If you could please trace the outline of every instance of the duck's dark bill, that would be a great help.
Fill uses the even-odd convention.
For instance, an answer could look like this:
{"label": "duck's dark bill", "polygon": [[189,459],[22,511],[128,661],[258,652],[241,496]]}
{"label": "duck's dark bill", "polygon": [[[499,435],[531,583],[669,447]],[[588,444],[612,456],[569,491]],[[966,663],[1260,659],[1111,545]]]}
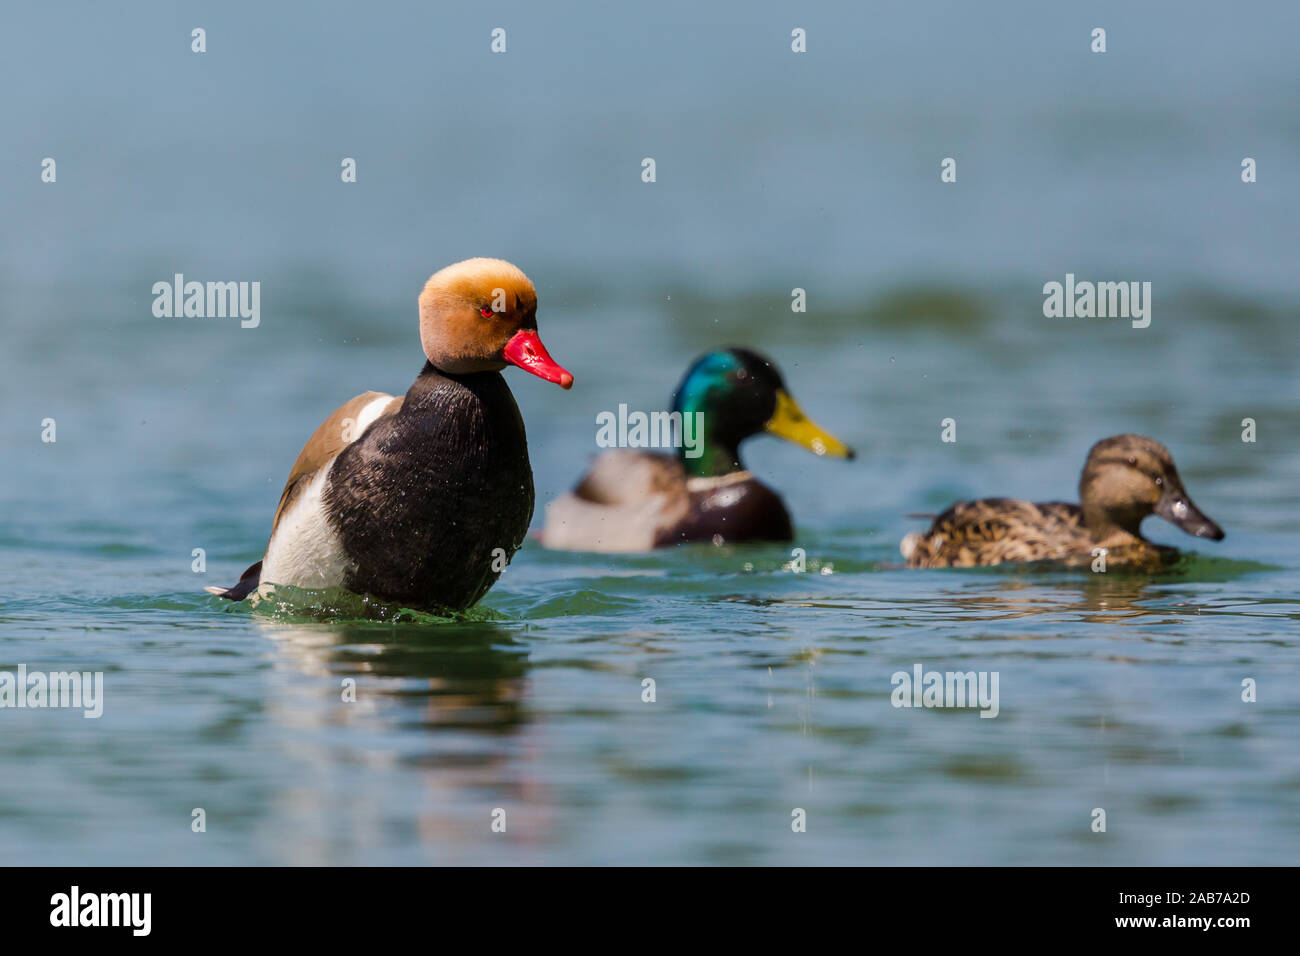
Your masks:
{"label": "duck's dark bill", "polygon": [[854,455],[853,450],[809,419],[790,395],[784,390],[778,390],[775,411],[764,427],[770,433],[799,445],[820,456],[825,455],[852,459]]}
{"label": "duck's dark bill", "polygon": [[512,336],[505,346],[503,354],[506,361],[550,382],[556,383],[565,389],[571,388],[575,377],[555,361],[549,354],[535,330],[523,329]]}
{"label": "duck's dark bill", "polygon": [[1164,496],[1155,508],[1155,512],[1185,532],[1195,536],[1209,538],[1213,540],[1222,540],[1225,536],[1223,530],[1213,521],[1203,514],[1185,494]]}

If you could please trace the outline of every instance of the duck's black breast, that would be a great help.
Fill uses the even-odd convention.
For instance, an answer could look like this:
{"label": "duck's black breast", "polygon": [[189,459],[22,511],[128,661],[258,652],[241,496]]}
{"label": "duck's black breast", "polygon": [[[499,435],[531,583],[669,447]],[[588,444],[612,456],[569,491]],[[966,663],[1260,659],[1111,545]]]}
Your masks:
{"label": "duck's black breast", "polygon": [[355,569],[346,581],[348,589],[423,607],[465,608],[479,600],[494,583],[505,563],[522,545],[533,512],[534,490],[522,418],[508,386],[497,371],[452,377],[427,366],[408,393],[398,414],[379,420],[336,458],[325,495],[326,510]]}
{"label": "duck's black breast", "polygon": [[789,541],[794,537],[790,516],[780,496],[762,483],[751,477],[713,487],[690,490],[689,510],[684,518],[674,527],[660,534],[655,546],[719,539],[729,543],[748,541]]}

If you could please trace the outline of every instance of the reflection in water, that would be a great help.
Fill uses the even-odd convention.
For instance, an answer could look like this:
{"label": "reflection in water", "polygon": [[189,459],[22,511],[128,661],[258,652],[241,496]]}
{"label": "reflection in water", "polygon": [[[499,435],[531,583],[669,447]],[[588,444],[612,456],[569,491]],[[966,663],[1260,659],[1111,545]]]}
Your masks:
{"label": "reflection in water", "polygon": [[[1003,593],[981,593],[945,592],[944,597],[956,607],[972,613],[966,615],[958,614],[949,619],[958,620],[993,620],[1027,618],[1043,615],[1070,615],[1074,619],[1091,623],[1114,624],[1132,623],[1144,617],[1155,615],[1167,617],[1171,612],[1167,602],[1169,591],[1152,589],[1150,578],[1144,576],[1091,574],[1053,581],[1049,583],[1013,578],[1003,582]],[[1142,602],[1153,602],[1154,606],[1147,606]]]}
{"label": "reflection in water", "polygon": [[304,673],[355,679],[358,699],[381,694],[421,705],[421,721],[430,726],[465,727],[503,731],[523,722],[519,705],[525,685],[526,651],[507,630],[485,623],[426,626],[347,624],[284,625],[263,622],[262,627],[278,642],[287,661]]}
{"label": "reflection in water", "polygon": [[[276,832],[269,837],[299,862],[324,863],[394,841],[408,845],[414,862],[467,862],[489,833],[508,843],[535,842],[547,832],[547,820],[538,817],[542,787],[529,771],[529,757],[540,748],[539,731],[532,729],[526,704],[529,690],[527,649],[508,630],[488,622],[442,622],[432,625],[352,623],[291,623],[261,619],[258,627],[276,643],[276,661],[296,673],[329,679],[330,687],[303,684],[299,676],[280,684],[284,695],[267,705],[275,720],[298,731],[285,744],[295,765],[311,767],[311,774],[280,795]],[[493,818],[498,808],[506,812],[506,832],[493,834]],[[393,827],[409,831],[394,840]]]}
{"label": "reflection in water", "polygon": [[[854,600],[754,597],[750,595],[727,595],[720,600],[766,608],[820,608],[828,610],[851,608],[879,619],[946,622],[986,622],[1056,616],[1073,623],[1130,624],[1151,617],[1167,618],[1178,614],[1184,606],[1188,613],[1198,613],[1201,607],[1195,589],[1172,586],[1169,582],[1138,575],[1075,575],[1049,578],[1014,575],[997,582],[998,591],[991,590],[988,573],[965,574],[958,587],[904,592],[895,599]],[[941,572],[951,581],[953,574]],[[1186,596],[1186,603],[1177,599]]]}
{"label": "reflection in water", "polygon": [[1182,616],[1200,614],[1208,605],[1202,591],[1195,587],[1137,575],[1091,574],[1058,579],[1046,582],[1014,578],[1002,583],[1002,593],[965,593],[958,591],[946,591],[941,598],[963,612],[948,616],[948,620],[1005,620],[1047,616],[1065,623],[1136,625],[1168,620]]}
{"label": "reflection in water", "polygon": [[[894,599],[756,598],[746,595],[727,596],[725,600],[761,607],[792,608],[855,609],[877,619],[905,619],[909,622],[983,622],[1056,617],[1067,623],[1136,624],[1151,618],[1167,619],[1183,614],[1200,614],[1208,605],[1198,587],[1145,576],[1092,574],[1048,578],[1014,575],[998,581],[996,591],[991,588],[988,574],[966,574],[958,586],[932,590],[907,590]],[[932,586],[936,578],[930,577],[927,583]]]}

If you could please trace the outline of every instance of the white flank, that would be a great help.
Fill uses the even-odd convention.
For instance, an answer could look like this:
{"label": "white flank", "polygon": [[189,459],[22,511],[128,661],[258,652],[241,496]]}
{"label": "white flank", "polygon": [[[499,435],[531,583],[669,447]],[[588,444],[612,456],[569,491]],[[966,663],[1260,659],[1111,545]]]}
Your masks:
{"label": "white flank", "polygon": [[[319,470],[282,516],[269,543],[261,575],[261,582],[310,589],[319,589],[343,587],[346,574],[352,569],[339,537],[328,521],[322,497],[334,460]],[[364,417],[381,399],[366,406]]]}
{"label": "white flank", "polygon": [[590,502],[572,494],[566,494],[548,503],[545,510],[546,517],[541,539],[543,546],[555,550],[576,550],[607,553],[637,553],[651,550],[660,527],[680,517],[678,513],[667,513],[667,499],[661,494],[652,495],[633,505],[607,505]]}

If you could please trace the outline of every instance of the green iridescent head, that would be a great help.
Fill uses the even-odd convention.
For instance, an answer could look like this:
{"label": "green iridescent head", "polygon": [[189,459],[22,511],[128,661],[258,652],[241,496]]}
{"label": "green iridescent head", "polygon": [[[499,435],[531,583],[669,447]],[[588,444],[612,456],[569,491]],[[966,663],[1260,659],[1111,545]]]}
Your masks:
{"label": "green iridescent head", "polygon": [[702,431],[698,457],[691,457],[684,446],[679,452],[688,475],[702,477],[725,475],[743,469],[738,448],[747,437],[766,432],[796,443],[819,455],[853,458],[852,450],[806,417],[786,389],[781,375],[769,358],[744,348],[724,348],[704,354],[691,365],[674,393],[673,410],[685,415],[699,413]]}

